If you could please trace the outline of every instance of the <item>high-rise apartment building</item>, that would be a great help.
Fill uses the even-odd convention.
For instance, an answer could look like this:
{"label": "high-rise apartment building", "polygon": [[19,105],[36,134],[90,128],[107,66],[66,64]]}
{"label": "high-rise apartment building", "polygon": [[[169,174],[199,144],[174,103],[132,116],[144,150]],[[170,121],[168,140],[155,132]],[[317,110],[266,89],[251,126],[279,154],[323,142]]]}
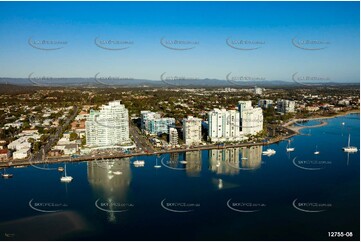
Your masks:
{"label": "high-rise apartment building", "polygon": [[198,118],[196,118],[192,116],[189,116],[185,119],[183,119],[183,139],[186,145],[197,145],[201,143],[202,136],[201,131],[202,131],[201,124],[202,120]]}
{"label": "high-rise apartment building", "polygon": [[114,146],[129,144],[131,141],[129,137],[129,126],[128,111],[123,104],[120,104],[120,101],[113,101],[106,105],[101,106],[99,111],[90,110],[90,114],[85,123],[86,129],[86,144],[91,147]]}
{"label": "high-rise apartment building", "polygon": [[169,132],[169,128],[175,126],[175,119],[173,118],[165,118],[167,117],[161,118],[160,114],[155,112],[145,111],[141,111],[141,129],[142,129],[152,134],[166,133],[167,135]]}
{"label": "high-rise apartment building", "polygon": [[290,113],[295,112],[295,101],[292,101],[283,99],[279,99],[277,102],[277,112],[285,114],[286,113]]}
{"label": "high-rise apartment building", "polygon": [[177,145],[178,145],[178,133],[177,129],[171,127],[169,130],[169,145],[173,146],[173,147]]}
{"label": "high-rise apartment building", "polygon": [[259,107],[263,108],[261,109],[266,109],[272,106],[273,104],[273,100],[265,99],[261,99],[260,101],[259,99],[258,106]]}
{"label": "high-rise apartment building", "polygon": [[240,114],[240,130],[242,135],[254,135],[263,130],[263,113],[261,108],[256,108],[252,107],[251,101],[239,101],[238,103],[238,107]]}
{"label": "high-rise apartment building", "polygon": [[209,127],[208,132],[208,136],[211,142],[227,142],[240,141],[244,139],[240,133],[240,113],[235,110],[218,109],[214,109],[208,113],[208,125]]}

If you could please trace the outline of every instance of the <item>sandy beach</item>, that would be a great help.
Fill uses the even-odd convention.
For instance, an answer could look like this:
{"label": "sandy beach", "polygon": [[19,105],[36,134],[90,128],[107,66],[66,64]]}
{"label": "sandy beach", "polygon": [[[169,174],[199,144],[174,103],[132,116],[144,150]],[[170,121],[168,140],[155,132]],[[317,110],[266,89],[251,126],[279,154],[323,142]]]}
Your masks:
{"label": "sandy beach", "polygon": [[[328,122],[323,120],[325,119],[329,119],[341,116],[343,116],[354,113],[360,113],[360,111],[352,110],[353,111],[349,111],[341,113],[331,116],[319,116],[307,118],[299,119],[293,119],[284,124],[283,127],[286,127],[291,130],[299,134],[299,131],[304,128],[315,128],[324,126],[328,124]],[[299,122],[310,121],[312,120],[322,120],[320,124],[318,124],[310,126],[304,126],[301,124],[299,124]]]}

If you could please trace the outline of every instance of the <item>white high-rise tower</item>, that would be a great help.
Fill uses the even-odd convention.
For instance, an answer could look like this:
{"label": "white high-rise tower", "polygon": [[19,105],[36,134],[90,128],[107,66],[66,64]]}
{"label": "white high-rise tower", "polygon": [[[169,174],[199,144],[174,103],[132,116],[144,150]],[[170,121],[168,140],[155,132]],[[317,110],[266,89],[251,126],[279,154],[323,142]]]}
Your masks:
{"label": "white high-rise tower", "polygon": [[99,111],[91,110],[90,114],[85,124],[86,128],[86,144],[91,147],[112,146],[122,145],[130,143],[129,132],[129,126],[128,111],[123,104],[120,104],[120,101],[112,101],[107,105],[103,105]]}

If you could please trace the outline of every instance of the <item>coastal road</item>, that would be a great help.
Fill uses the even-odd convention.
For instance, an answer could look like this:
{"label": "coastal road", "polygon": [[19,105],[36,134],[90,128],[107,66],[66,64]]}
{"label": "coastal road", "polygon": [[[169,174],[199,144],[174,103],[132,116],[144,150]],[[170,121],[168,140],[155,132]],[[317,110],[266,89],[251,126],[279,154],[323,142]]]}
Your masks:
{"label": "coastal road", "polygon": [[151,153],[155,152],[152,146],[148,140],[141,134],[139,134],[140,131],[131,121],[129,127],[130,135],[132,136],[137,148],[139,149],[140,147],[143,151],[147,151],[146,150]]}

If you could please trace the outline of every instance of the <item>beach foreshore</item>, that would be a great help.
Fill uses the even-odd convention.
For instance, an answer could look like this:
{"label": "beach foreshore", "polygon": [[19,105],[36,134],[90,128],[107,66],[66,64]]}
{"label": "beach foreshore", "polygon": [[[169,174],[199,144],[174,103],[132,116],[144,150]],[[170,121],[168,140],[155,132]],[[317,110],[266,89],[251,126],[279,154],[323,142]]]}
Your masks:
{"label": "beach foreshore", "polygon": [[[360,111],[353,110],[335,115],[323,117],[321,116],[307,118],[297,119],[293,119],[282,125],[288,131],[288,135],[273,138],[265,142],[244,143],[234,144],[227,144],[221,145],[217,144],[197,146],[190,148],[186,148],[174,149],[150,152],[142,152],[127,154],[121,153],[117,154],[96,156],[92,155],[77,156],[76,158],[68,157],[48,157],[44,160],[36,161],[30,161],[29,159],[19,160],[15,160],[4,162],[0,162],[0,168],[15,167],[31,166],[35,166],[39,164],[52,164],[68,162],[82,162],[87,161],[102,160],[117,159],[126,158],[138,156],[145,156],[160,155],[170,153],[174,153],[195,151],[215,149],[235,148],[240,147],[244,147],[261,146],[268,145],[280,142],[288,139],[292,137],[300,134],[300,130],[304,128],[315,128],[324,126],[328,124],[324,119],[328,119],[347,115],[353,113],[360,113]],[[300,122],[310,121],[313,120],[322,120],[319,124],[308,126],[303,126]]]}
{"label": "beach foreshore", "polygon": [[[299,133],[300,130],[304,128],[315,128],[324,126],[328,124],[326,121],[321,121],[321,123],[316,125],[310,126],[303,126],[303,125],[299,123],[302,122],[316,120],[321,120],[334,118],[342,116],[345,116],[349,114],[355,114],[360,113],[360,110],[356,111],[357,110],[353,110],[349,111],[340,113],[330,116],[318,116],[306,118],[297,119],[293,119],[284,124],[283,127],[290,129],[298,133]],[[296,124],[296,126],[292,126],[292,125]]]}

